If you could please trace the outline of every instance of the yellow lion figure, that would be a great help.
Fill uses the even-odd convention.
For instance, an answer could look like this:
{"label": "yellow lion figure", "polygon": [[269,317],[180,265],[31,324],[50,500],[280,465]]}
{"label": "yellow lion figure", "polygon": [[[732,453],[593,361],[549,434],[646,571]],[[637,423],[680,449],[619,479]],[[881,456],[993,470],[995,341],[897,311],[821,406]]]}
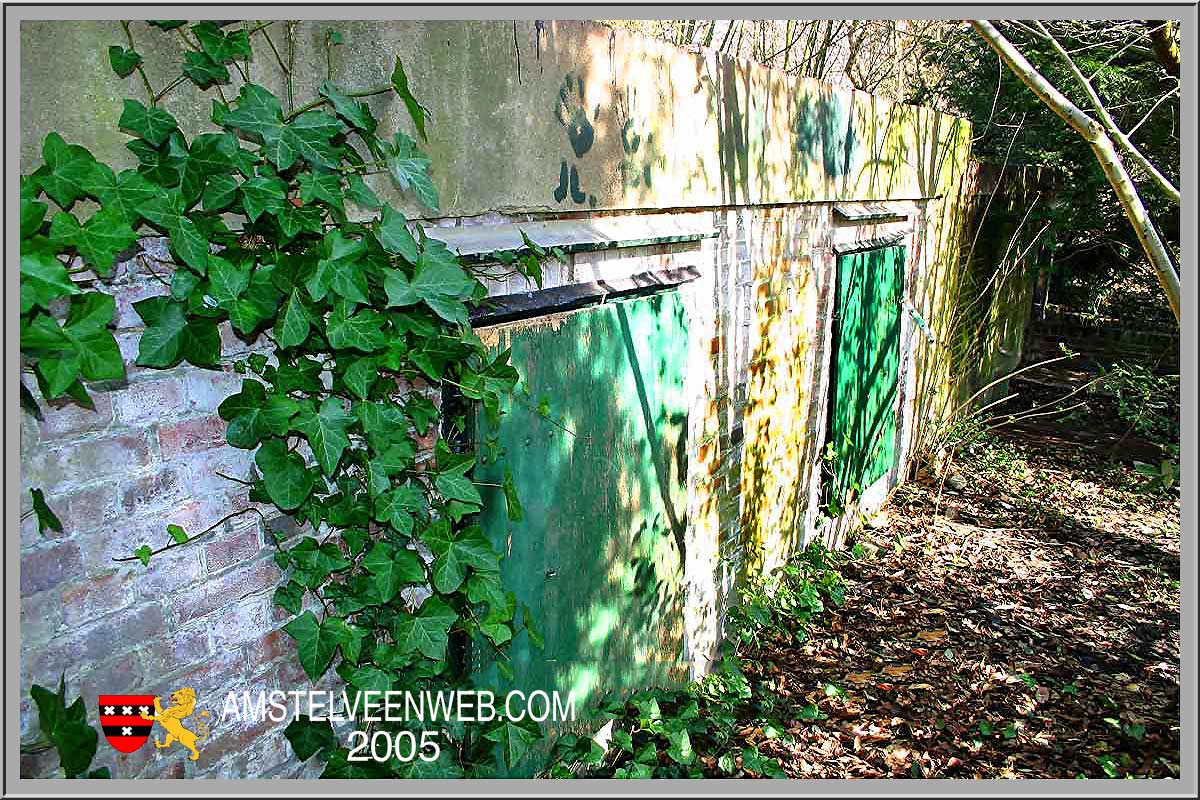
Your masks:
{"label": "yellow lion figure", "polygon": [[[209,727],[206,721],[197,726],[198,734],[184,727],[183,720],[195,713],[196,693],[191,687],[185,687],[171,694],[171,698],[176,704],[164,710],[161,706],[159,697],[154,698],[155,715],[151,715],[144,712],[140,715],[144,720],[158,721],[168,734],[165,740],[161,742],[155,737],[155,748],[167,748],[176,740],[191,752],[190,760],[196,760],[200,757],[196,742],[205,738],[209,732]],[[201,716],[207,716],[207,712],[201,712]]]}

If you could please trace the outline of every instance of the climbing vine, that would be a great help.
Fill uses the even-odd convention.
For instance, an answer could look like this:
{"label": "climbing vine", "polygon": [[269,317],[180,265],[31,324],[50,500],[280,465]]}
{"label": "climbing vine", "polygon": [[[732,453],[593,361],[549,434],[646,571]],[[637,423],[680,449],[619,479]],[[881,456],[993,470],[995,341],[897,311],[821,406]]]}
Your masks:
{"label": "climbing vine", "polygon": [[[364,178],[382,173],[424,206],[436,211],[439,199],[418,141],[399,129],[386,137],[364,96],[393,95],[405,105],[417,137],[425,139],[428,111],[414,96],[399,58],[389,80],[374,88],[354,90],[325,81],[311,100],[295,101],[289,24],[156,21],[122,25],[126,41],[108,49],[111,68],[122,79],[136,73],[145,96],[125,99],[119,123],[138,166],[118,172],[54,132],[44,138],[41,167],[21,178],[21,349],[23,374],[32,375],[43,397],[92,405],[87,385],[124,379],[124,361],[112,333],[116,304],[103,285],[145,234],[166,235],[173,263],[148,268],[167,290],[133,305],[144,324],[136,364],[152,368],[219,368],[223,322],[240,338],[267,346],[232,363],[242,387],[218,406],[230,446],[255,451],[248,498],[292,516],[308,534],[274,534],[275,560],[285,573],[274,601],[294,616],[285,626],[308,678],[318,682],[332,667],[353,691],[453,691],[470,685],[463,655],[473,645],[500,653],[530,615],[501,584],[500,557],[473,518],[483,502],[472,472],[476,461],[438,436],[432,459],[418,460],[420,445],[443,413],[422,387],[448,388],[494,415],[519,382],[507,352],[492,356],[469,325],[469,310],[486,299],[483,277],[520,273],[540,283],[542,250],[533,244],[471,269],[377,195]],[[437,760],[354,762],[329,724],[298,718],[285,731],[299,757],[321,754],[329,777],[452,776],[487,774],[497,749],[511,766],[542,733],[500,717],[486,725],[443,724]],[[210,95],[213,130],[188,138],[162,101],[189,80]],[[185,49],[178,73],[154,89],[134,36],[148,35],[176,38]],[[286,101],[250,79],[257,49],[277,65],[287,84]],[[143,546],[124,559],[150,563],[157,553],[197,538],[169,525],[164,547]],[[62,526],[36,490],[39,525]],[[450,437],[465,433],[466,414],[452,414],[445,422]],[[503,487],[513,518],[522,512],[509,479]],[[33,393],[22,383],[22,404],[40,414]],[[332,31],[325,39],[327,58],[344,38]]]}

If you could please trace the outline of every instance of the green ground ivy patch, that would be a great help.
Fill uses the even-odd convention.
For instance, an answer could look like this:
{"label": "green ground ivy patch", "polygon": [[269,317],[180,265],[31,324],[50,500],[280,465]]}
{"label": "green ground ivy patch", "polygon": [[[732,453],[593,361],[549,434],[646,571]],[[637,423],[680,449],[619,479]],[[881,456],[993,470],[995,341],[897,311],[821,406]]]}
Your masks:
{"label": "green ground ivy patch", "polygon": [[[296,106],[250,80],[254,58],[273,56],[294,91],[279,48],[290,47],[286,23],[228,23],[122,23],[128,40],[107,53],[117,76],[138,75],[146,95],[124,101],[119,124],[139,165],[117,172],[53,132],[44,139],[41,166],[21,179],[21,346],[23,375],[31,375],[46,400],[68,397],[90,407],[88,383],[123,380],[125,366],[111,331],[116,307],[103,282],[147,233],[167,236],[174,270],[155,270],[169,291],[133,305],[145,325],[136,362],[145,367],[214,367],[221,361],[220,325],[227,321],[239,337],[269,341],[271,353],[251,355],[233,364],[244,377],[240,390],[219,405],[230,445],[255,451],[250,496],[311,525],[312,535],[276,540],[276,562],[286,572],[274,600],[295,617],[283,628],[294,640],[301,665],[315,683],[333,667],[353,690],[449,691],[471,687],[462,655],[468,643],[501,650],[529,616],[500,582],[500,556],[472,520],[483,501],[471,477],[475,459],[438,441],[434,465],[417,467],[417,439],[435,423],[439,411],[425,395],[403,391],[420,378],[434,387],[451,386],[494,413],[519,380],[505,353],[492,357],[468,324],[468,310],[486,296],[481,267],[468,271],[448,249],[380,200],[362,178],[380,172],[435,211],[439,200],[418,142],[399,130],[384,139],[368,106],[354,98],[392,92],[403,102],[423,140],[427,111],[413,95],[399,59],[387,84],[358,92],[325,81],[312,101]],[[327,777],[487,775],[496,754],[514,764],[541,732],[509,736],[503,718],[472,731],[444,723],[438,760],[357,764],[328,724],[300,718],[286,732],[298,756],[325,758]],[[161,100],[186,80],[210,92],[212,130],[187,138]],[[182,40],[180,74],[155,91],[136,49],[134,33]],[[173,525],[165,547],[142,546],[126,559],[150,563],[157,553],[197,539]],[[537,257],[509,253],[496,268],[541,279]],[[37,489],[33,507],[43,528],[62,528]],[[365,221],[350,217],[350,205],[379,214]],[[22,383],[23,404],[40,414],[33,394]],[[236,95],[221,87],[240,75]]]}

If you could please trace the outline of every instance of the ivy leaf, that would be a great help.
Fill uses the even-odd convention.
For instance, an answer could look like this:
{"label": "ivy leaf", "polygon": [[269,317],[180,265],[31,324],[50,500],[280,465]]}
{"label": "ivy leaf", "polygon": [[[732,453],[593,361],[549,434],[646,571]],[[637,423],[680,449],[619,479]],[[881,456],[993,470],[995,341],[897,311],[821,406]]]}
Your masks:
{"label": "ivy leaf", "polygon": [[339,643],[333,632],[324,624],[318,621],[312,611],[305,611],[283,627],[283,630],[297,642],[299,661],[309,678],[314,681],[321,677],[328,668]]}
{"label": "ivy leaf", "polygon": [[425,303],[441,318],[449,322],[464,325],[469,324],[469,314],[466,306],[463,302],[450,297],[434,296],[425,299]]}
{"label": "ivy leaf", "polygon": [[512,474],[510,469],[506,467],[502,484],[506,502],[508,519],[513,522],[521,522],[524,518],[523,507],[519,499]]}
{"label": "ivy leaf", "polygon": [[308,203],[320,200],[328,204],[332,208],[341,209],[343,204],[343,194],[341,186],[341,176],[337,173],[318,174],[310,172],[301,172],[298,177],[301,202]]}
{"label": "ivy leaf", "polygon": [[362,566],[372,575],[380,605],[389,602],[404,585],[419,583],[425,581],[425,573],[420,558],[410,549],[397,549],[384,542],[377,542],[363,558]]}
{"label": "ivy leaf", "polygon": [[20,227],[22,239],[30,238],[39,232],[43,225],[48,207],[46,203],[23,197],[21,201],[20,212]]}
{"label": "ivy leaf", "polygon": [[311,409],[302,407],[300,413],[292,425],[294,429],[305,435],[312,449],[313,453],[326,475],[332,475],[345,449],[350,443],[346,429],[355,418],[344,410],[339,399],[332,397],[326,397],[318,412],[314,413]]}
{"label": "ivy leaf", "polygon": [[415,264],[419,258],[418,246],[408,227],[408,223],[404,214],[395,210],[390,204],[383,207],[382,214],[377,233],[377,237],[383,248],[389,252],[400,256],[410,263]]}
{"label": "ivy leaf", "polygon": [[278,586],[273,597],[274,603],[294,615],[301,612],[305,587],[294,580],[289,580],[288,583]]}
{"label": "ivy leaf", "polygon": [[192,26],[191,30],[199,42],[203,51],[215,61],[221,63],[227,63],[237,58],[251,58],[251,51],[248,35],[245,30],[240,29],[228,34],[224,33],[216,24],[210,21],[204,21]]}
{"label": "ivy leaf", "polygon": [[143,59],[135,50],[113,45],[108,48],[108,55],[110,66],[117,75],[122,78],[128,77],[142,63]]}
{"label": "ivy leaf", "polygon": [[286,202],[277,213],[276,218],[285,239],[290,240],[303,231],[319,234],[323,231],[323,217],[321,209],[315,206],[303,206],[298,208]]}
{"label": "ivy leaf", "polygon": [[287,170],[300,157],[313,164],[333,170],[339,168],[338,157],[330,141],[342,131],[337,119],[319,111],[308,111],[285,125],[279,100],[268,89],[249,83],[242,86],[235,107],[224,116],[223,122],[226,127],[238,129],[262,142],[265,155],[278,170]]}
{"label": "ivy leaf", "polygon": [[239,186],[238,181],[231,175],[213,175],[208,178],[207,183],[203,191],[201,200],[204,210],[208,212],[218,212],[227,209],[237,197]]}
{"label": "ivy leaf", "polygon": [[147,545],[143,544],[133,551],[133,555],[137,557],[144,567],[148,565],[152,555],[152,549]]}
{"label": "ivy leaf", "polygon": [[196,366],[213,366],[218,362],[220,354],[220,336],[215,319],[203,317],[187,318],[186,304],[164,297],[153,297],[135,303],[133,307],[148,325],[139,343],[138,365],[165,368],[176,366],[183,359]]}
{"label": "ivy leaf", "polygon": [[126,98],[123,103],[123,111],[118,123],[121,129],[144,139],[155,147],[161,146],[178,126],[176,119],[168,112],[156,106],[148,108],[137,100]]}
{"label": "ivy leaf", "polygon": [[[326,617],[322,624],[322,628],[327,630],[341,648],[343,656],[346,660],[357,663],[361,654],[361,645],[366,631],[348,623],[344,620],[334,617]],[[336,547],[330,542],[330,546]]]}
{"label": "ivy leaf", "polygon": [[41,188],[63,209],[69,208],[74,201],[87,193],[84,187],[90,179],[97,161],[87,149],[78,145],[68,145],[57,132],[51,132],[45,138],[42,150],[42,157],[48,171],[40,177]]}
{"label": "ivy leaf", "polygon": [[369,397],[370,391],[379,377],[378,366],[374,358],[364,357],[356,360],[347,368],[344,377],[344,381],[354,394],[361,399],[365,400]]}
{"label": "ivy leaf", "polygon": [[208,260],[209,294],[222,308],[229,309],[246,290],[250,284],[251,272],[250,268],[216,255],[210,255]]}
{"label": "ivy leaf", "polygon": [[366,276],[358,261],[366,250],[361,240],[346,239],[339,231],[333,230],[323,238],[319,250],[321,257],[316,271],[306,285],[314,301],[322,300],[329,289],[345,299],[364,304],[368,303]]}
{"label": "ivy leaf", "polygon": [[337,349],[350,348],[370,353],[386,345],[386,337],[382,330],[384,319],[379,313],[367,308],[347,317],[348,303],[340,302],[335,305],[328,319],[326,332],[331,345]]}
{"label": "ivy leaf", "polygon": [[342,93],[334,83],[327,81],[320,86],[319,93],[330,101],[338,115],[352,126],[369,134],[374,133],[377,127],[377,122],[372,114],[369,106],[364,103],[356,101]]}
{"label": "ivy leaf", "polygon": [[415,98],[410,89],[408,79],[402,65],[401,60],[397,57],[391,78],[393,89],[405,104],[412,119],[419,135],[423,141],[427,141],[425,126],[425,116],[429,111]]}
{"label": "ivy leaf", "polygon": [[413,514],[424,510],[424,495],[412,483],[406,483],[379,496],[375,505],[374,516],[376,520],[390,524],[397,531],[407,536],[413,529]]}
{"label": "ivy leaf", "polygon": [[678,763],[684,765],[691,764],[695,759],[695,753],[693,749],[688,731],[684,727],[677,730],[667,730],[665,734],[669,744],[667,751],[668,756]]}
{"label": "ivy leaf", "polygon": [[384,160],[393,178],[402,190],[413,192],[423,205],[433,210],[438,210],[438,197],[437,192],[428,174],[431,161],[420,153],[413,140],[402,132],[396,131],[393,143],[384,145]]}
{"label": "ivy leaf", "polygon": [[286,194],[286,186],[280,179],[258,176],[245,181],[239,187],[242,199],[242,207],[251,222],[256,221],[263,212],[274,214],[278,213],[284,206]]}
{"label": "ivy leaf", "polygon": [[167,532],[176,544],[182,544],[187,542],[189,538],[185,530],[180,526],[175,524],[171,524],[166,527]]}
{"label": "ivy leaf", "polygon": [[94,759],[98,741],[98,734],[94,728],[85,722],[72,719],[61,722],[50,737],[59,753],[62,768],[69,779],[84,772]]}
{"label": "ivy leaf", "polygon": [[106,276],[111,272],[116,255],[130,247],[137,240],[137,236],[120,211],[114,208],[103,208],[94,214],[81,226],[76,218],[69,212],[61,211],[52,220],[50,231],[50,240],[57,245],[75,247],[81,257],[100,275]]}
{"label": "ivy leaf", "polygon": [[172,247],[184,262],[202,276],[206,273],[209,253],[209,241],[187,214],[188,204],[180,191],[174,190],[162,194],[141,206],[141,212],[147,220],[163,229],[169,234]]}
{"label": "ivy leaf", "polygon": [[143,217],[139,208],[160,193],[160,189],[136,170],[128,169],[116,174],[107,165],[97,162],[91,176],[84,185],[86,192],[97,199],[106,211],[115,211],[120,213],[128,224],[133,226]]}
{"label": "ivy leaf", "polygon": [[138,172],[155,184],[168,188],[179,186],[184,172],[189,154],[185,139],[177,129],[172,132],[165,143],[157,147],[142,139],[134,139],[126,143],[126,147],[137,156],[139,163]]}
{"label": "ivy leaf", "polygon": [[404,614],[399,616],[393,626],[393,638],[400,652],[407,653],[418,651],[426,657],[441,662],[445,657],[449,630],[458,617],[457,613],[437,596],[431,596],[425,600],[415,615]]}
{"label": "ivy leaf", "polygon": [[301,298],[297,289],[293,289],[281,311],[275,329],[275,335],[280,347],[285,348],[292,347],[303,343],[308,337],[310,325],[310,315]]}
{"label": "ivy leaf", "polygon": [[290,419],[300,411],[300,403],[282,394],[273,394],[267,397],[264,385],[254,380],[244,380],[240,392],[225,399],[218,408],[218,415],[229,423],[226,430],[226,438],[230,445],[245,449],[251,449],[257,446],[261,440],[271,434],[281,436],[290,429]]}
{"label": "ivy leaf", "polygon": [[472,459],[457,466],[439,473],[435,480],[435,484],[440,494],[448,500],[457,500],[461,502],[478,506],[482,506],[482,498],[475,486],[465,473],[474,466],[474,460]]}
{"label": "ivy leaf", "polygon": [[331,751],[337,747],[337,739],[330,722],[326,719],[315,721],[310,717],[298,714],[284,729],[283,734],[290,744],[298,760],[305,761],[317,753]]}
{"label": "ivy leaf", "polygon": [[528,753],[531,746],[543,738],[543,733],[537,723],[529,720],[515,722],[509,719],[503,719],[498,726],[484,734],[484,738],[497,743],[501,746],[502,754],[507,766],[512,768]]}
{"label": "ivy leaf", "polygon": [[394,682],[393,677],[383,670],[371,664],[363,666],[353,666],[343,663],[337,670],[338,674],[352,686],[362,692],[376,692],[381,696],[386,692],[390,691]]}
{"label": "ivy leaf", "polygon": [[79,294],[79,289],[70,277],[61,261],[44,251],[38,251],[22,253],[20,265],[20,308],[22,314],[28,313],[34,306],[39,306],[48,310],[50,301],[63,296]]}
{"label": "ivy leaf", "polygon": [[21,352],[37,357],[36,373],[44,395],[51,400],[65,392],[90,407],[86,392],[77,380],[81,372],[89,380],[109,380],[124,377],[124,363],[116,343],[107,327],[115,312],[115,303],[110,295],[96,292],[72,296],[71,306],[65,325],[60,327],[56,320],[43,313],[36,314],[21,330]]}
{"label": "ivy leaf", "polygon": [[433,582],[438,591],[447,594],[455,593],[465,580],[467,567],[486,571],[497,571],[499,567],[499,556],[494,552],[478,526],[472,526],[461,532],[454,532],[449,525],[441,521],[430,526],[420,537],[436,556],[432,573]]}
{"label": "ivy leaf", "polygon": [[305,465],[303,458],[298,453],[288,452],[282,440],[272,439],[262,444],[255,456],[255,462],[262,474],[268,497],[284,511],[290,511],[300,506],[312,490],[314,482],[313,475]]}
{"label": "ivy leaf", "polygon": [[202,89],[207,88],[211,85],[229,83],[230,75],[226,67],[212,58],[207,52],[188,51],[184,53],[185,64],[182,72]]}
{"label": "ivy leaf", "polygon": [[412,282],[413,289],[424,299],[435,297],[461,297],[469,293],[474,285],[474,281],[456,262],[452,257],[440,257],[434,250],[428,249],[420,257]]}
{"label": "ivy leaf", "polygon": [[38,523],[39,533],[45,536],[47,529],[63,533],[63,527],[61,522],[45,501],[42,490],[34,487],[31,491],[33,508]]}
{"label": "ivy leaf", "polygon": [[360,175],[352,174],[347,179],[347,190],[346,195],[353,203],[366,209],[373,210],[378,209],[383,205],[376,194],[366,183]]}

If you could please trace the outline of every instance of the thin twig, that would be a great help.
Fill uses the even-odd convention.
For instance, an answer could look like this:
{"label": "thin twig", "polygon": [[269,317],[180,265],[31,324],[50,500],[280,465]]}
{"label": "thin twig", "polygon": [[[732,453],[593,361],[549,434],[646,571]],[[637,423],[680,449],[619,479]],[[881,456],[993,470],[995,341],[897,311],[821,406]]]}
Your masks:
{"label": "thin twig", "polygon": [[[267,518],[258,508],[251,506],[250,507],[228,514],[207,528],[182,542],[175,541],[163,547],[150,551],[150,557],[166,551],[187,545],[212,532],[229,520],[247,513],[257,513],[265,524]],[[143,560],[138,556],[132,556],[112,559],[113,562],[122,563]]]}

